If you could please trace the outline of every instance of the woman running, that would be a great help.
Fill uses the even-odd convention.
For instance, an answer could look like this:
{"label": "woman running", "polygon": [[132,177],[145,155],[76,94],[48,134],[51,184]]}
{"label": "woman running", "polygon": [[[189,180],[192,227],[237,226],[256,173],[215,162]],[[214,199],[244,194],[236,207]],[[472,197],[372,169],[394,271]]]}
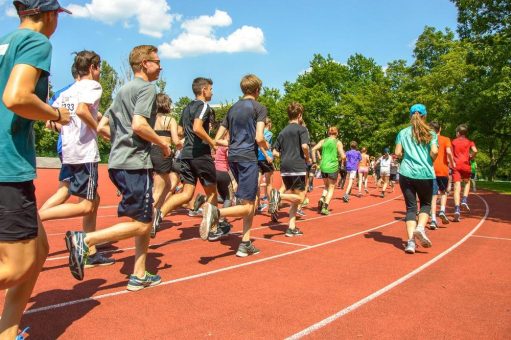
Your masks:
{"label": "woman running", "polygon": [[379,197],[384,198],[387,187],[389,184],[390,174],[390,170],[392,161],[392,157],[389,154],[389,148],[385,148],[383,156],[377,161],[376,165],[379,169],[380,178],[382,183],[381,195]]}
{"label": "woman running", "polygon": [[362,193],[362,184],[364,187],[364,192],[369,193],[367,184],[368,180],[368,176],[370,163],[370,158],[368,154],[367,153],[367,149],[366,147],[362,147],[361,152],[361,160],[359,164],[358,172],[359,176],[358,191],[360,196]]}
{"label": "woman running", "polygon": [[[419,240],[422,246],[426,248],[431,247],[432,243],[427,236],[425,230],[425,226],[428,220],[431,209],[431,205],[433,186],[433,181],[435,177],[433,162],[438,153],[438,141],[437,136],[426,123],[425,120],[427,114],[426,107],[422,104],[415,104],[410,109],[411,120],[410,121],[410,126],[400,131],[396,139],[395,155],[398,157],[404,156],[399,170],[399,183],[405,199],[406,209],[406,226],[408,239],[405,252],[411,254],[415,253],[416,248],[415,237]],[[417,198],[418,196],[420,203],[420,212],[417,219]]]}

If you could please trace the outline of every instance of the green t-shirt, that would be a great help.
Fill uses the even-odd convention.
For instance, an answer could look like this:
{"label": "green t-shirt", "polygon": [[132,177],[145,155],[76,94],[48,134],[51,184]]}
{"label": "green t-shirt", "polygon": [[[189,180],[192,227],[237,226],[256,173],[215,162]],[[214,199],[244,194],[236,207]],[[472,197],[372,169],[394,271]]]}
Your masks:
{"label": "green t-shirt", "polygon": [[141,138],[133,132],[132,127],[133,115],[140,115],[147,118],[149,125],[153,128],[156,115],[156,89],[154,85],[140,78],[136,77],[134,79],[123,86],[108,109],[106,113],[109,119],[109,123],[111,132],[111,150],[109,158],[109,168],[114,169],[134,170],[149,169],[153,167],[150,157],[150,153],[151,143]]}
{"label": "green t-shirt", "polygon": [[321,161],[320,166],[321,172],[330,174],[338,171],[339,165],[337,147],[338,140],[335,138],[326,138],[323,143],[322,147],[321,156]]}
{"label": "green t-shirt", "polygon": [[[21,117],[6,108],[2,100],[0,102],[0,182],[23,182],[33,180],[36,176],[36,166],[35,143],[33,121]],[[42,71],[35,88],[35,95],[46,103],[48,96],[48,79],[51,62],[52,47],[47,37],[40,33],[26,29],[19,29],[0,38],[0,95],[3,95],[10,74],[15,65],[22,64],[30,65]]]}
{"label": "green t-shirt", "polygon": [[399,144],[403,147],[404,157],[401,163],[399,173],[404,176],[414,179],[435,179],[435,172],[433,166],[433,161],[430,155],[431,145],[438,145],[438,137],[433,131],[431,132],[432,138],[431,142],[428,144],[419,144],[414,140],[411,125],[398,133],[396,140],[396,145]]}

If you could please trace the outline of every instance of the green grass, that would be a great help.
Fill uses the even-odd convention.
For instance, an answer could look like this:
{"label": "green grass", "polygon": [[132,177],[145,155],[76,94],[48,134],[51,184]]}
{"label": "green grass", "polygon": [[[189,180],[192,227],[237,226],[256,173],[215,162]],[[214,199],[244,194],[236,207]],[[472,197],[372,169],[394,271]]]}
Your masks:
{"label": "green grass", "polygon": [[511,182],[497,182],[481,181],[477,181],[477,189],[486,189],[490,190],[509,195],[511,195]]}

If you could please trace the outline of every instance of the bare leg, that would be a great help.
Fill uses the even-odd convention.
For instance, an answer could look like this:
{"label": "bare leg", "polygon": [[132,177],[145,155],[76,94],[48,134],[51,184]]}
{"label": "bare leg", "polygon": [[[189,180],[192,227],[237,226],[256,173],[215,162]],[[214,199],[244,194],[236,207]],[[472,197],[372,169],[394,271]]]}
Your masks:
{"label": "bare leg", "polygon": [[61,181],[57,190],[43,205],[39,210],[39,212],[40,212],[49,208],[62,204],[68,200],[70,196],[69,191],[69,182],[67,181]]}

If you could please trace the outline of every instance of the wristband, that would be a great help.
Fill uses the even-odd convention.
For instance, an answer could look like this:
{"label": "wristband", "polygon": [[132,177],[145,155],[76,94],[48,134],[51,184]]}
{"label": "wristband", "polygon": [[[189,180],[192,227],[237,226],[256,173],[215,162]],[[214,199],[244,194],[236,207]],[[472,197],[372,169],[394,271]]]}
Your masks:
{"label": "wristband", "polygon": [[54,120],[50,120],[53,122],[57,122],[60,121],[61,117],[61,113],[59,109],[60,108],[55,108],[55,110],[56,110],[58,114],[58,118]]}

